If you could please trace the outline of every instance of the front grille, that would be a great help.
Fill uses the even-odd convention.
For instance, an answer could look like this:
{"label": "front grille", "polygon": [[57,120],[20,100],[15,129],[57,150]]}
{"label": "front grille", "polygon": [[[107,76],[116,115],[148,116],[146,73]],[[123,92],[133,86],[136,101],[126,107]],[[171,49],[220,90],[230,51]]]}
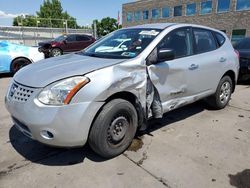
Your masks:
{"label": "front grille", "polygon": [[25,102],[31,97],[34,92],[34,89],[29,87],[20,85],[21,84],[13,83],[10,89],[9,93],[9,97],[12,98],[13,101],[24,102]]}

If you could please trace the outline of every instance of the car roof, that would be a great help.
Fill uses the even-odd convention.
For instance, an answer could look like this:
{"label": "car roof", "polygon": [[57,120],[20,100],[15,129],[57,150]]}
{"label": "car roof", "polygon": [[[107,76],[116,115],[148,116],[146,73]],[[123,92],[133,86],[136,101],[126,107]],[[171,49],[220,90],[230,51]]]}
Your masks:
{"label": "car roof", "polygon": [[81,34],[77,33],[75,34],[66,34],[63,36],[73,36],[71,35],[76,36],[82,36],[91,37],[91,35],[85,34]]}
{"label": "car roof", "polygon": [[160,29],[162,30],[168,27],[177,25],[185,27],[196,27],[206,29],[217,31],[219,30],[212,28],[206,26],[194,24],[182,23],[153,23],[151,24],[147,24],[134,26],[125,28],[126,29],[138,29],[136,28],[145,29]]}
{"label": "car roof", "polygon": [[151,24],[148,24],[140,25],[129,27],[127,28],[143,28],[148,29],[152,28],[157,29],[165,29],[167,27],[174,25],[176,25],[176,23],[155,23]]}
{"label": "car roof", "polygon": [[246,37],[241,40],[241,41],[246,40],[250,40],[250,37]]}

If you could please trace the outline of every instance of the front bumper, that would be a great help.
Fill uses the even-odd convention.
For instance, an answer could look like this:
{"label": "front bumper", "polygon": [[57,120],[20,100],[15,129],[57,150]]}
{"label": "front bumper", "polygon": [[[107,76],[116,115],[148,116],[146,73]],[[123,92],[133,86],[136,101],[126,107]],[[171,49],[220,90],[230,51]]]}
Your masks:
{"label": "front bumper", "polygon": [[46,56],[44,57],[49,57],[49,56],[51,52],[51,48],[40,47],[39,46],[38,51],[44,54]]}
{"label": "front bumper", "polygon": [[[33,88],[34,92],[30,98],[25,101],[21,101],[13,100],[10,96],[8,91],[5,101],[6,109],[10,112],[14,123],[17,128],[27,136],[42,143],[49,145],[63,147],[69,147],[82,146],[86,143],[88,136],[89,131],[93,120],[100,107],[105,103],[101,102],[85,102],[66,105],[60,106],[55,106],[45,105],[39,102],[36,98],[41,89],[34,89]],[[49,138],[44,136],[44,132],[48,132],[52,134],[54,138]]]}

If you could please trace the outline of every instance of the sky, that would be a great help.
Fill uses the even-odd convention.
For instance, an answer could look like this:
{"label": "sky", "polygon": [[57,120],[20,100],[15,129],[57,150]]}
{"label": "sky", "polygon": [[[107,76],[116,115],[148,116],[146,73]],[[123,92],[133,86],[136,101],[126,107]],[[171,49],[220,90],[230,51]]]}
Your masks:
{"label": "sky", "polygon": [[[96,19],[100,20],[101,18],[109,16],[117,19],[118,11],[120,11],[120,20],[122,20],[122,3],[132,2],[135,0],[61,0],[62,8],[69,13],[69,14],[77,19],[79,25],[87,25],[87,24],[91,25],[92,21]],[[22,14],[30,14],[34,15],[39,10],[40,6],[43,2],[43,0],[0,0],[0,25],[12,25],[12,19],[16,16]]]}

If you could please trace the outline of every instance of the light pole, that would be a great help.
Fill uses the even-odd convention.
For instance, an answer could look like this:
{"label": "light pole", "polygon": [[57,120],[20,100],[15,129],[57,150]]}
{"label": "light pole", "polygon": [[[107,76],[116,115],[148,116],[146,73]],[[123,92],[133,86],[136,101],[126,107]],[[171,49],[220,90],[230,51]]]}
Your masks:
{"label": "light pole", "polygon": [[65,31],[67,35],[68,33],[68,20],[66,20],[62,23],[65,25]]}

